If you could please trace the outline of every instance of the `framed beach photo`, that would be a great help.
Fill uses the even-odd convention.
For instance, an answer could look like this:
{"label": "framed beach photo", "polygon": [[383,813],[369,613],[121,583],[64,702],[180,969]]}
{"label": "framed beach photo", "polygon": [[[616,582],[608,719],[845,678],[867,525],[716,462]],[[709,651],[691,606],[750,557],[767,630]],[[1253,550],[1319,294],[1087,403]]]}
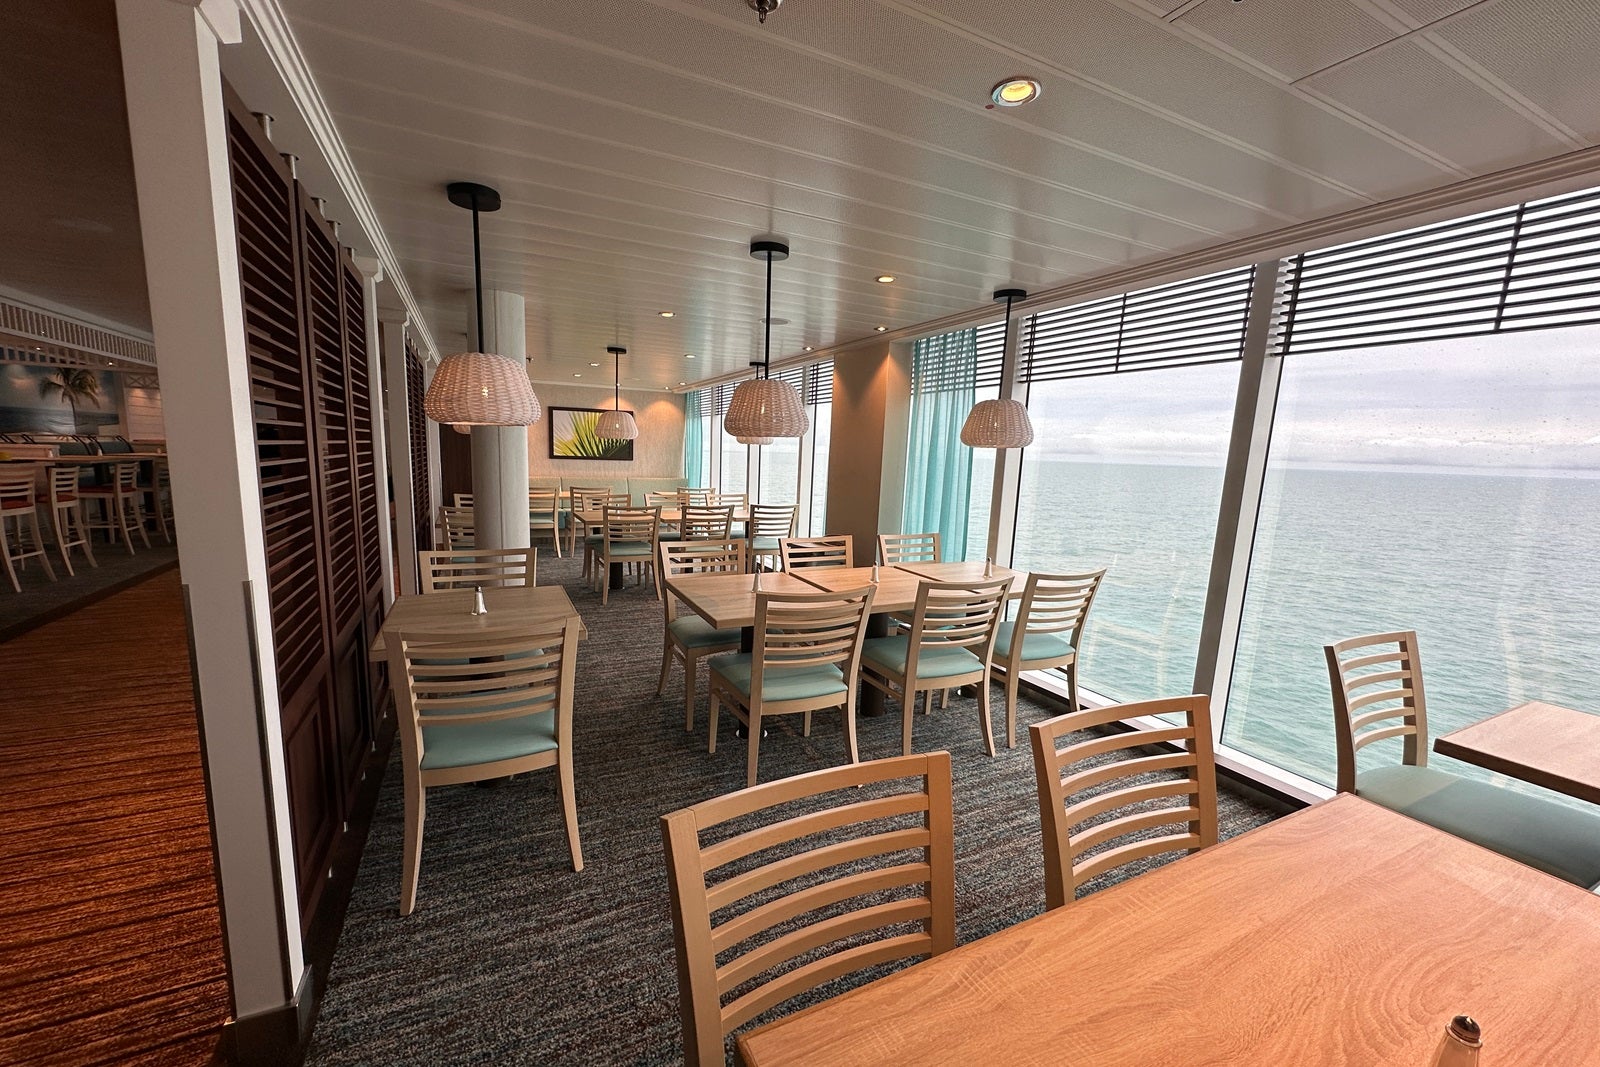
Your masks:
{"label": "framed beach photo", "polygon": [[603,411],[598,409],[581,409],[553,407],[547,409],[550,440],[550,458],[588,460],[632,461],[634,457],[634,440],[601,437],[596,432],[596,426]]}

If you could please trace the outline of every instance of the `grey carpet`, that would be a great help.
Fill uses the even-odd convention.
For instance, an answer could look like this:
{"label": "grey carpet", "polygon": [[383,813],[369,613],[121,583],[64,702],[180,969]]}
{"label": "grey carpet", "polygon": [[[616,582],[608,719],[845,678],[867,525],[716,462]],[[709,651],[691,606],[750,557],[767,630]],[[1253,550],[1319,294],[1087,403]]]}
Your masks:
{"label": "grey carpet", "polygon": [[[682,1062],[674,953],[658,819],[665,812],[744,786],[744,745],[725,716],[717,754],[706,753],[704,681],[695,735],[682,731],[681,676],[674,670],[665,698],[654,697],[660,654],[661,608],[649,588],[614,592],[607,607],[577,582],[575,563],[540,559],[540,583],[565,582],[588,627],[589,639],[580,647],[575,750],[578,810],[587,869],[571,872],[551,770],[486,787],[463,786],[429,791],[417,911],[404,919],[397,914],[403,808],[397,755],[390,764],[308,1056],[308,1064],[668,1064]],[[916,720],[916,750],[948,749],[954,758],[959,940],[979,938],[1043,911],[1041,848],[1031,760],[1024,729],[1017,747],[987,758],[978,731],[975,699],[952,699],[950,708]],[[798,735],[798,717],[773,724],[761,750],[762,781],[840,764],[846,756],[837,717],[819,713],[809,739]],[[899,718],[894,704],[888,717],[860,720],[862,757],[868,759],[899,754]],[[1268,820],[1274,813],[1224,789],[1221,799],[1221,832],[1228,837]],[[1030,723],[1061,710],[1024,697],[1018,719]]]}
{"label": "grey carpet", "polygon": [[68,575],[53,547],[50,556],[57,580],[52,583],[37,559],[30,559],[19,575],[22,592],[14,592],[4,572],[0,569],[0,640],[7,640],[138,582],[160,569],[174,565],[177,558],[177,547],[166,545],[157,534],[149,550],[140,544],[132,557],[122,545],[95,544],[97,567],[91,567],[78,549],[73,550],[71,559],[76,574]]}

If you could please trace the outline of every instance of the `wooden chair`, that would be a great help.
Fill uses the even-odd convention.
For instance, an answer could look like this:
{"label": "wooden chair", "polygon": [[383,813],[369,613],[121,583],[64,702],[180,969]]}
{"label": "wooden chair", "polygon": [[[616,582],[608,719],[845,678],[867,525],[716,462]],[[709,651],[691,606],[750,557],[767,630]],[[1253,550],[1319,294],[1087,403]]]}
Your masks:
{"label": "wooden chair", "polygon": [[757,592],[753,651],[719,658],[711,664],[709,752],[715,753],[720,709],[724,703],[748,729],[747,785],[755,786],[763,717],[783,714],[803,714],[802,734],[809,736],[812,711],[838,707],[842,710],[849,762],[859,762],[855,715],[856,692],[863,641],[875,587],[867,585],[852,591],[782,594]]}
{"label": "wooden chair", "polygon": [[782,570],[787,572],[799,567],[822,566],[853,567],[852,539],[847,535],[818,538],[780,538],[779,549]]}
{"label": "wooden chair", "polygon": [[[34,465],[20,465],[13,467],[0,467],[0,560],[15,591],[21,593],[16,567],[37,556],[51,581],[57,580],[49,561],[39,523],[35,481]],[[14,520],[16,524],[14,545],[8,527]],[[25,521],[31,530],[31,541],[26,537]]]}
{"label": "wooden chair", "polygon": [[[705,657],[738,649],[741,641],[739,629],[717,630],[692,611],[679,616],[677,598],[668,589],[663,596],[664,608],[663,654],[657,696],[663,695],[674,658],[682,663],[684,672],[685,730],[692,732],[696,699],[697,664]],[[746,558],[743,542],[724,535],[723,540],[665,541],[660,542],[657,573],[663,583],[677,575],[708,573],[744,573]]]}
{"label": "wooden chair", "polygon": [[443,534],[443,541],[448,549],[472,549],[475,544],[475,520],[472,506],[440,505],[440,523]]}
{"label": "wooden chair", "polygon": [[405,822],[400,914],[410,915],[416,899],[427,788],[499,778],[554,766],[573,870],[584,869],[576,813],[572,755],[572,718],[577,645],[582,624],[573,617],[547,628],[485,631],[468,635],[456,633],[397,632],[387,635],[388,669],[395,697],[402,750]]}
{"label": "wooden chair", "polygon": [[[602,509],[603,530],[594,552],[594,577],[600,587],[603,606],[609,602],[609,570],[613,563],[638,565],[638,584],[643,584],[643,568],[654,570],[656,547],[658,543],[659,509],[607,506]],[[657,599],[662,597],[658,574],[655,583]]]}
{"label": "wooden chair", "polygon": [[990,661],[999,619],[1012,578],[967,583],[920,582],[909,629],[903,634],[866,640],[861,656],[862,681],[902,701],[902,753],[910,755],[913,714],[917,692],[926,692],[925,713],[931,713],[933,692],[969,684],[977,685],[980,721],[989,756],[996,754],[990,717],[989,684]]}
{"label": "wooden chair", "polygon": [[[756,1016],[836,978],[870,967],[947,952],[955,945],[955,881],[950,759],[948,753],[934,752],[812,772],[715,798],[661,817],[677,955],[686,1067],[720,1067],[726,1062],[726,1036]],[[834,944],[827,956],[762,980],[725,1005],[724,998],[805,952]],[[783,937],[764,936],[772,928],[836,903],[842,904]],[[804,839],[807,850],[794,854],[792,847],[750,871],[747,856]],[[762,813],[769,816],[760,827],[732,835],[722,828],[731,821],[745,823]],[[820,799],[835,806],[798,815],[790,809],[798,803],[815,810]],[[767,903],[762,891],[787,882],[784,894]],[[718,956],[736,950],[741,953],[719,967]],[[905,923],[918,923],[921,929],[900,933]],[[885,796],[881,786],[901,787]],[[761,907],[746,903],[756,893]],[[844,857],[856,862],[840,869]],[[921,853],[909,860],[903,850]]]}
{"label": "wooden chair", "polygon": [[680,509],[690,506],[713,506],[711,498],[715,495],[715,491],[709,488],[701,488],[679,487],[676,494],[677,498],[677,505]]}
{"label": "wooden chair", "polygon": [[559,503],[559,491],[553,488],[539,487],[529,487],[529,523],[530,537],[539,534],[547,534],[551,537],[557,558],[562,557]]}
{"label": "wooden chair", "polygon": [[459,508],[463,508],[470,509],[474,507],[474,493],[454,493],[452,499],[452,506]]}
{"label": "wooden chair", "polygon": [[644,506],[666,509],[676,508],[680,502],[677,492],[653,491],[648,491],[643,494],[644,498],[643,502]]}
{"label": "wooden chair", "polygon": [[881,564],[888,566],[916,562],[938,562],[942,560],[941,549],[941,538],[938,532],[916,534],[879,534],[877,538],[878,558]]}
{"label": "wooden chair", "polygon": [[421,592],[425,594],[454,589],[471,589],[477,586],[535,586],[537,577],[536,548],[504,549],[453,549],[418,552]]}
{"label": "wooden chair", "polygon": [[798,523],[798,506],[755,505],[750,510],[750,520],[747,529],[752,570],[760,565],[763,560],[770,560],[774,563],[781,563],[780,540],[795,537]]}
{"label": "wooden chair", "polygon": [[85,500],[98,501],[102,509],[100,519],[90,519],[86,525],[89,530],[104,529],[112,539],[121,537],[131,556],[135,554],[132,538],[133,531],[137,531],[147,549],[151,546],[144,524],[143,503],[144,490],[138,483],[138,464],[134,462],[120,462],[113,465],[113,480],[105,485],[80,486],[79,493]]}
{"label": "wooden chair", "polygon": [[732,538],[733,506],[718,507],[712,506],[689,505],[681,508],[678,539],[686,541],[699,540],[725,541]]}
{"label": "wooden chair", "polygon": [[170,466],[164,458],[153,461],[152,481],[150,485],[141,487],[142,493],[150,498],[150,513],[158,530],[167,544],[172,543],[175,526],[172,504]]}
{"label": "wooden chair", "polygon": [[[1208,696],[1194,695],[1071,712],[1030,726],[1043,834],[1047,909],[1058,908],[1072,900],[1087,881],[1125,864],[1176,851],[1193,852],[1217,843],[1218,835],[1217,794]],[[1085,734],[1058,751],[1057,742],[1065,736],[1138,716],[1182,715],[1184,724],[1157,729]],[[1147,754],[1139,749],[1164,744],[1178,745],[1178,751]],[[1132,805],[1135,810],[1108,819],[1102,817]]]}
{"label": "wooden chair", "polygon": [[586,501],[603,497],[609,498],[611,491],[609,487],[601,486],[569,486],[566,491],[569,521],[567,525],[568,541],[568,554],[576,554],[580,524],[576,517],[576,513],[587,509],[583,505]]}
{"label": "wooden chair", "polygon": [[594,549],[602,535],[603,526],[581,521],[577,516],[582,512],[601,511],[608,506],[629,507],[629,497],[625,494],[615,494],[605,488],[592,489],[575,487],[570,490],[569,498],[572,510],[572,526],[570,540],[570,551],[576,554],[578,541],[581,536],[584,549],[582,576],[585,580],[591,578]]}
{"label": "wooden chair", "polygon": [[75,575],[70,556],[70,550],[75,547],[81,548],[90,565],[97,568],[98,564],[93,555],[89,532],[85,523],[79,491],[79,469],[71,466],[50,466],[46,473],[47,491],[36,498],[36,503],[46,505],[49,510],[53,535],[63,564],[69,576]]}
{"label": "wooden chair", "polygon": [[[1416,632],[1407,630],[1354,637],[1324,646],[1334,705],[1338,792],[1349,792],[1578,885],[1600,889],[1600,816],[1523,792],[1467,778],[1428,766],[1428,726],[1425,694]],[[1402,739],[1402,763],[1358,771],[1356,753],[1371,743],[1392,738]]]}
{"label": "wooden chair", "polygon": [[1055,575],[1032,573],[1027,580],[1016,620],[999,623],[992,664],[1004,668],[1007,747],[1015,747],[1016,706],[1021,671],[1060,668],[1067,676],[1069,709],[1078,710],[1076,655],[1092,603],[1106,570]]}

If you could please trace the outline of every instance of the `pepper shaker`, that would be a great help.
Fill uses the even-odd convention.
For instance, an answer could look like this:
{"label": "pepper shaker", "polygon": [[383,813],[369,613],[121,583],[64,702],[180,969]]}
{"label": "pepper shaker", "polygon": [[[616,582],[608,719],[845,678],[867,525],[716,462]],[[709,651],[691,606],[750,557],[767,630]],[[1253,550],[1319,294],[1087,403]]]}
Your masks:
{"label": "pepper shaker", "polygon": [[475,587],[474,605],[470,613],[475,616],[480,616],[488,614],[484,599],[482,586],[479,585]]}

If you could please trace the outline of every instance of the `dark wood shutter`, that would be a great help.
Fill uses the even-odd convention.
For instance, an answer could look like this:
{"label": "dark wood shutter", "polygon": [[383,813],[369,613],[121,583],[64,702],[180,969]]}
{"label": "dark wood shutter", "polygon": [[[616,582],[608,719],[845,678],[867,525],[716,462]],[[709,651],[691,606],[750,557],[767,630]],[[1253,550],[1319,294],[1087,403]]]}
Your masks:
{"label": "dark wood shutter", "polygon": [[415,544],[419,551],[431,550],[433,546],[431,497],[429,483],[429,457],[427,423],[423,406],[425,395],[425,379],[422,361],[409,337],[406,343],[406,385],[408,397],[409,440],[411,459],[412,492],[414,507]]}

